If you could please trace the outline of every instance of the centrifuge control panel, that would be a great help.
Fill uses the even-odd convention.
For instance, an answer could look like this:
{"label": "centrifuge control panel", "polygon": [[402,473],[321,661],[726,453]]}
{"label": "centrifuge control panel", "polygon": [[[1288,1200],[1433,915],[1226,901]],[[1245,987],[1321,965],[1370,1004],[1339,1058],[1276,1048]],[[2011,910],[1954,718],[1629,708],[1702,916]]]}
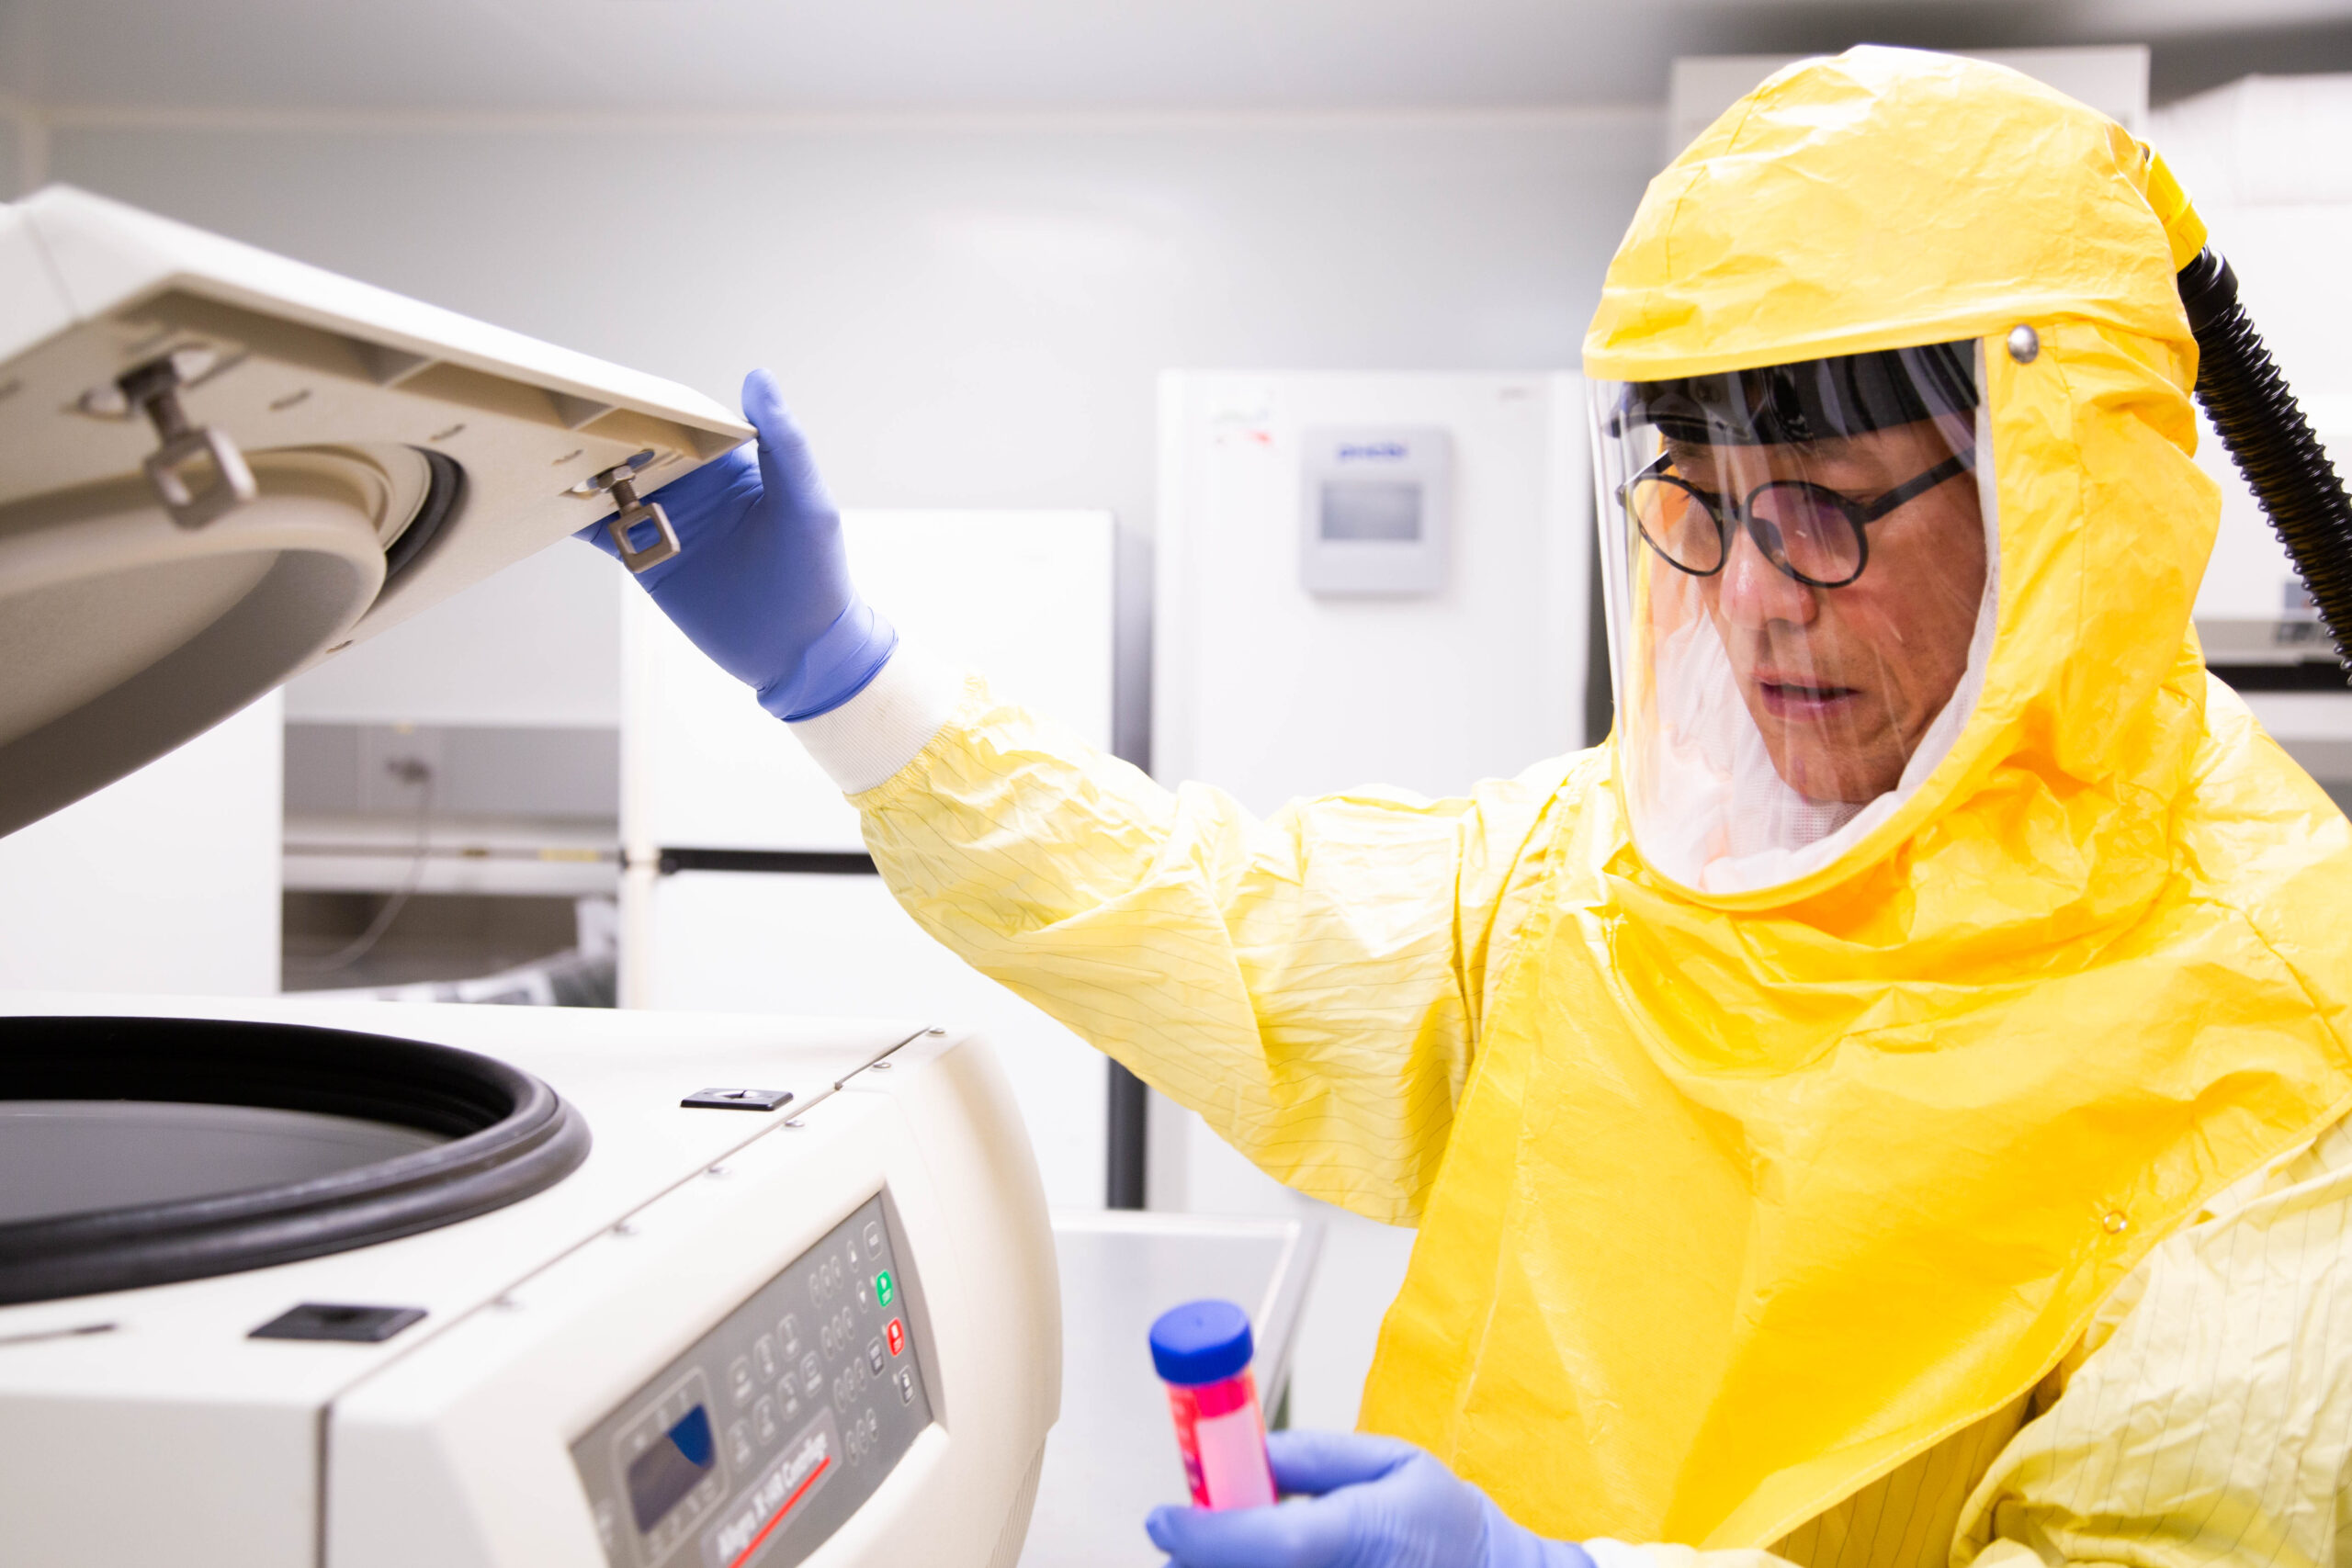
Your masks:
{"label": "centrifuge control panel", "polygon": [[834,1532],[878,1486],[933,1417],[914,1338],[906,1281],[883,1199],[870,1200],[571,1447],[609,1562],[626,1568],[791,1568]]}

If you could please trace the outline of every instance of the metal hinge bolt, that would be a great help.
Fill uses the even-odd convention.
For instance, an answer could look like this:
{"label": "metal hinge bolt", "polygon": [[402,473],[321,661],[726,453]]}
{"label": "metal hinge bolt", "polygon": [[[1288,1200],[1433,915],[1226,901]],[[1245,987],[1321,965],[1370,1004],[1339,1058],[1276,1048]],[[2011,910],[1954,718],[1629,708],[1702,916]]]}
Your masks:
{"label": "metal hinge bolt", "polygon": [[[633,573],[639,573],[679,554],[681,547],[676,533],[662,506],[639,500],[634,483],[636,466],[625,462],[597,473],[588,482],[592,489],[609,491],[618,510],[606,525],[623,564]],[[629,535],[632,526],[650,522],[657,528],[659,537],[640,551],[633,547]]]}
{"label": "metal hinge bolt", "polygon": [[[127,403],[147,415],[161,444],[141,464],[150,485],[175,522],[184,528],[202,527],[258,495],[255,481],[239,448],[223,431],[191,424],[180,401],[181,375],[171,356],[138,367],[117,380]],[[209,477],[192,485],[190,475],[209,464]]]}

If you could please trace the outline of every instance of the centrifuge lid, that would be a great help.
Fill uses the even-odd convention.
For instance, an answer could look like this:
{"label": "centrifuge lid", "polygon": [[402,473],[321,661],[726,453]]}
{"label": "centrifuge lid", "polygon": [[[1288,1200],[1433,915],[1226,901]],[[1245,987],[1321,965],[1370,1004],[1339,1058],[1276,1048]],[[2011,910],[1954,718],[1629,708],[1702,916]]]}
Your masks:
{"label": "centrifuge lid", "polygon": [[507,333],[63,186],[0,208],[0,834],[11,831],[173,750],[300,671],[557,540],[614,509],[595,479],[620,469],[650,490],[747,439],[750,428],[693,390]]}

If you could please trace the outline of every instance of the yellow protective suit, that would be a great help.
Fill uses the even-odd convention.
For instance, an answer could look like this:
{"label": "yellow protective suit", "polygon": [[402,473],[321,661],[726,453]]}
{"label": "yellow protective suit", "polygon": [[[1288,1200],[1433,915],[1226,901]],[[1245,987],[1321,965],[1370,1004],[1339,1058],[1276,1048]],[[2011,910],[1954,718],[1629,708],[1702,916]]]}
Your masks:
{"label": "yellow protective suit", "polygon": [[[2352,1101],[2352,829],[2205,671],[2187,622],[2218,507],[2190,458],[2195,351],[2174,291],[2175,251],[2199,236],[2161,168],[2113,124],[2010,72],[1933,56],[1866,50],[1783,73],[1730,111],[1653,185],[1610,275],[1586,355],[1593,377],[1648,378],[1958,338],[1983,339],[1999,530],[1997,632],[1980,701],[1948,758],[1886,823],[1798,885],[1701,898],[1645,868],[1626,837],[1609,746],[1437,804],[1376,792],[1299,804],[1261,823],[1210,788],[1164,789],[978,686],[917,758],[855,802],[884,875],[926,929],[1189,1106],[1279,1179],[1421,1234],[1365,1394],[1364,1424],[1424,1443],[1540,1534],[1759,1548],[2030,1394],[2152,1247],[2218,1191],[2337,1120]],[[2030,363],[2001,351],[2019,322],[2040,334]]]}

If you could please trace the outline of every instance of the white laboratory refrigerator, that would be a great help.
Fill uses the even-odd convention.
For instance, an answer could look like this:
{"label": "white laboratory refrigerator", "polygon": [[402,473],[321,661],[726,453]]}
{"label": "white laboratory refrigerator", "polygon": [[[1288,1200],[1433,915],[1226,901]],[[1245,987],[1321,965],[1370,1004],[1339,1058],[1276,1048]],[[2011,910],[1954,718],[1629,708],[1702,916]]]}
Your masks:
{"label": "white laboratory refrigerator", "polygon": [[1157,777],[1212,783],[1262,813],[1296,795],[1380,784],[1442,796],[1584,743],[1591,535],[1582,381],[1568,374],[1170,372],[1161,386],[1159,503],[1156,532],[1152,760]]}

